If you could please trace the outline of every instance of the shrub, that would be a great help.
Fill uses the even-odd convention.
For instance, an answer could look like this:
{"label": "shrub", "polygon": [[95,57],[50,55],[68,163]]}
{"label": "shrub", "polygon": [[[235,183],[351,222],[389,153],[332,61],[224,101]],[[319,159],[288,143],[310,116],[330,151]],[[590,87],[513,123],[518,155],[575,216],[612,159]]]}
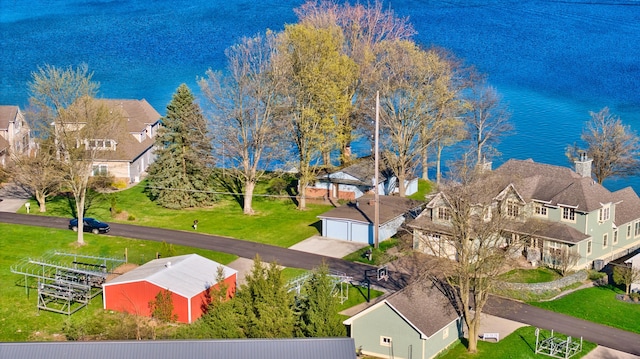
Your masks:
{"label": "shrub", "polygon": [[269,182],[268,186],[266,190],[268,194],[275,195],[283,195],[284,192],[288,186],[288,182],[284,179],[280,177],[276,177],[269,181]]}
{"label": "shrub", "polygon": [[128,214],[127,220],[130,221],[134,221],[136,220],[135,216],[130,214],[129,216]]}
{"label": "shrub", "polygon": [[606,273],[593,270],[590,270],[588,274],[588,279],[594,281],[599,280],[603,278],[607,275]]}

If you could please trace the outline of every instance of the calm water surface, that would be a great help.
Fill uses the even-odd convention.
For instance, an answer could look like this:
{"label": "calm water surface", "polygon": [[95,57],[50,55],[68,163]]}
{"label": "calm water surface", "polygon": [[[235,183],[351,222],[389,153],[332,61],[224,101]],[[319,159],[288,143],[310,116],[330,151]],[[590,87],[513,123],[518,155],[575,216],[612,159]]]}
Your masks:
{"label": "calm water surface", "polygon": [[[608,106],[634,129],[640,128],[640,16],[640,1],[480,1],[472,0],[450,1],[402,0],[387,2],[399,16],[408,16],[418,32],[415,39],[425,46],[437,45],[450,49],[458,56],[487,74],[509,105],[517,133],[502,141],[499,147],[502,157],[493,162],[497,165],[510,158],[527,159],[559,165],[569,165],[564,155],[565,145],[578,141],[582,126],[589,117],[588,113]],[[267,28],[278,30],[297,20],[292,10],[303,1],[246,1],[242,0],[176,1],[26,1],[0,0],[0,33],[2,55],[0,59],[0,104],[27,105],[25,85],[36,66],[48,63],[62,67],[86,62],[101,85],[101,96],[113,98],[145,98],[162,113],[178,85],[184,82],[197,91],[196,78],[204,75],[207,68],[220,69],[224,67],[224,50],[243,36],[249,36]],[[640,193],[640,178],[605,182],[613,190],[631,185]]]}

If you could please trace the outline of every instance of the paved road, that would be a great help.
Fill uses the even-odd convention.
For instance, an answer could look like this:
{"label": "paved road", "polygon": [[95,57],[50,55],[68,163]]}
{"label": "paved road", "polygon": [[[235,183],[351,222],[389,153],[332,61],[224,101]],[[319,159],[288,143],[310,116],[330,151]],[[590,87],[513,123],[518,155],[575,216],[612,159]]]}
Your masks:
{"label": "paved road", "polygon": [[[308,269],[313,269],[324,261],[331,269],[351,275],[357,280],[362,279],[365,270],[376,268],[365,264],[348,262],[341,259],[329,257],[273,246],[234,239],[226,237],[207,235],[189,231],[178,231],[113,223],[110,235],[164,242],[201,248],[233,254],[246,258],[254,258],[258,253],[264,262],[275,261],[284,266]],[[586,340],[614,349],[640,356],[640,335],[589,322],[506,299],[492,297],[485,309],[486,313],[537,327],[556,331],[577,338],[582,337]],[[39,216],[0,212],[0,222],[60,228],[68,228],[68,219],[64,218]],[[408,278],[393,273],[389,281],[381,281],[374,284],[391,290],[400,288],[407,283]]]}
{"label": "paved road", "polygon": [[[276,262],[282,266],[306,269],[313,269],[325,262],[331,270],[342,273],[352,277],[357,281],[363,281],[365,270],[373,270],[377,268],[367,264],[351,262],[336,258],[269,245],[234,239],[226,237],[203,234],[193,231],[180,231],[115,223],[110,223],[111,228],[110,235],[119,236],[129,238],[150,240],[207,249],[236,255],[240,257],[252,259],[259,254],[263,262]],[[69,219],[65,218],[20,214],[5,212],[0,212],[0,222],[59,228],[68,228]],[[397,290],[406,285],[407,280],[406,276],[396,273],[392,273],[388,281],[374,281],[374,285],[390,290]]]}
{"label": "paved road", "polygon": [[[536,327],[550,330],[577,338],[581,337],[585,340],[624,352],[640,356],[640,335],[579,319],[539,308],[511,300],[502,298],[492,297],[485,307],[483,312],[489,314],[527,324]],[[637,309],[640,310],[640,305]]]}

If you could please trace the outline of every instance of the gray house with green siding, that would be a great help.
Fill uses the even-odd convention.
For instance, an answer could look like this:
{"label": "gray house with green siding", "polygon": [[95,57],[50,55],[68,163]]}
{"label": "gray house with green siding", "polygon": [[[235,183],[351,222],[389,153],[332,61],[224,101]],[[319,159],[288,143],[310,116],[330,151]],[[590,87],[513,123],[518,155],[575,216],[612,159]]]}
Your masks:
{"label": "gray house with green siding", "polygon": [[463,334],[463,323],[461,318],[457,313],[451,301],[436,286],[416,284],[406,287],[344,321],[350,337],[354,339],[356,348],[364,354],[384,358],[396,358],[426,359],[431,358],[458,340]]}
{"label": "gray house with green siding", "polygon": [[[488,174],[495,185],[492,193],[485,193],[493,201],[496,214],[512,218],[508,231],[513,236],[525,236],[528,240],[522,254],[531,264],[552,264],[570,255],[573,259],[571,269],[594,268],[599,270],[605,264],[632,252],[640,247],[640,199],[631,187],[611,192],[591,178],[591,160],[584,157],[575,162],[575,171],[565,167],[536,163],[531,160],[510,160]],[[446,241],[450,226],[450,216],[446,196],[441,192],[430,197],[425,210],[409,225],[413,230],[414,248],[428,254],[455,258],[455,250]]]}

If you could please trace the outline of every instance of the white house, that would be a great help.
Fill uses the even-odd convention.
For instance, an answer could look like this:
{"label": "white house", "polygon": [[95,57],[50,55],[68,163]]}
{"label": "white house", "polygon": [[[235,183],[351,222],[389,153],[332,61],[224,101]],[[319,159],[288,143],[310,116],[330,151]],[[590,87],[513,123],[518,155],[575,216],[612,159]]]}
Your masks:
{"label": "white house", "polygon": [[[310,197],[353,200],[359,198],[368,193],[372,193],[376,186],[375,179],[375,166],[373,158],[369,156],[357,159],[355,163],[346,167],[330,172],[325,172],[318,175],[315,182],[307,187],[306,195]],[[398,179],[390,169],[381,169],[379,172],[377,188],[380,195],[390,195],[394,193],[398,193]],[[407,196],[411,195],[417,192],[418,188],[418,182],[417,178],[413,178],[405,182]]]}

